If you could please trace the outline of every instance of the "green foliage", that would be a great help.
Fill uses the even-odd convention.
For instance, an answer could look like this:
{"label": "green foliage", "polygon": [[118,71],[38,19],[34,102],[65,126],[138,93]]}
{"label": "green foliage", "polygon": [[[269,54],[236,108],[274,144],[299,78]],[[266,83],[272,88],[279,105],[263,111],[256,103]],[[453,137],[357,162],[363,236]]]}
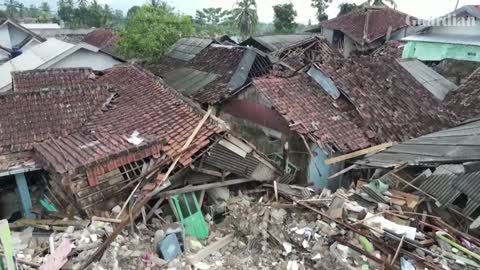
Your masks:
{"label": "green foliage", "polygon": [[233,24],[232,21],[231,11],[227,10],[222,10],[222,8],[205,8],[197,11],[194,20],[196,31],[199,35],[212,36],[227,34],[232,34],[234,31],[232,27]]}
{"label": "green foliage", "polygon": [[326,10],[329,6],[329,4],[333,1],[331,0],[312,0],[311,5],[311,6],[317,10],[316,16],[317,14],[317,20],[320,22],[328,19],[328,15],[326,14]]}
{"label": "green foliage", "polygon": [[293,33],[297,27],[297,25],[294,21],[296,16],[297,16],[297,13],[294,8],[292,3],[288,3],[290,4],[281,4],[273,6],[274,12],[274,26],[276,31],[282,33]]}
{"label": "green foliage", "polygon": [[232,14],[233,18],[238,29],[240,34],[244,39],[253,34],[256,26],[258,22],[258,17],[256,8],[256,4],[255,0],[242,0],[237,3],[237,7],[233,9]]}
{"label": "green foliage", "polygon": [[140,8],[139,6],[132,6],[127,12],[127,18],[129,18],[133,16]]}
{"label": "green foliage", "polygon": [[182,15],[176,13],[170,8],[160,4],[158,7],[151,5],[145,5],[141,7],[128,18],[124,31],[121,32],[121,36],[118,48],[119,53],[128,58],[136,58],[134,57],[153,59],[157,59],[164,55],[170,46],[174,44],[179,38],[193,34],[194,29],[191,17]]}
{"label": "green foliage", "polygon": [[100,5],[98,0],[58,0],[58,16],[64,21],[67,26],[72,28],[89,27],[100,27],[107,26],[117,28],[122,28],[121,26],[124,22],[123,12],[119,11],[113,11],[109,5]]}
{"label": "green foliage", "polygon": [[339,6],[340,11],[339,12],[337,16],[345,15],[353,11],[355,11],[359,9],[361,9],[362,6],[357,6],[356,4],[352,3],[341,3]]}

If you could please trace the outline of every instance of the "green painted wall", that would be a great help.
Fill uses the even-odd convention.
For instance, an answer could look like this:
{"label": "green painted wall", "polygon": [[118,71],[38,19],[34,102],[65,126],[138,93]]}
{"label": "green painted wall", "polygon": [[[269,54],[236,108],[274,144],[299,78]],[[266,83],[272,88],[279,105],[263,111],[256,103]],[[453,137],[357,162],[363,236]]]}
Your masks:
{"label": "green painted wall", "polygon": [[402,58],[415,58],[424,61],[440,61],[446,59],[453,59],[460,60],[475,61],[480,62],[480,46],[451,44],[427,42],[409,41],[404,48]]}

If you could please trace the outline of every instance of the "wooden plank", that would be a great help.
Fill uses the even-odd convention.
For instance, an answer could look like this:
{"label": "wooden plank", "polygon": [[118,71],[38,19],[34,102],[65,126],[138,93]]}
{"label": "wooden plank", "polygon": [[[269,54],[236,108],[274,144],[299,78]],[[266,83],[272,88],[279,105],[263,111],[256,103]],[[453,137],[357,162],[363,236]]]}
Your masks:
{"label": "wooden plank", "polygon": [[64,239],[62,243],[60,245],[52,254],[48,255],[47,260],[44,264],[40,266],[39,270],[57,270],[61,269],[64,264],[68,261],[68,256],[72,250],[74,246],[73,245],[68,239]]}
{"label": "wooden plank", "polygon": [[244,158],[246,157],[247,153],[247,152],[243,150],[243,149],[232,143],[224,139],[223,139],[219,141],[219,144],[223,146],[232,152]]}
{"label": "wooden plank", "polygon": [[326,159],[324,163],[328,165],[332,164],[351,159],[364,155],[382,151],[392,146],[394,144],[391,142],[387,143],[386,143],[371,147],[357,151],[344,155],[332,158]]}
{"label": "wooden plank", "polygon": [[228,245],[233,239],[234,234],[230,234],[205,247],[195,254],[187,256],[187,260],[193,265],[194,265],[200,262],[211,254],[215,252]]}
{"label": "wooden plank", "polygon": [[187,187],[171,190],[161,192],[156,196],[170,196],[178,194],[186,193],[203,190],[206,190],[214,188],[227,186],[245,183],[253,181],[257,181],[256,180],[250,179],[241,178],[241,179],[228,180],[228,181],[213,183]]}
{"label": "wooden plank", "polygon": [[3,252],[4,251],[7,270],[16,270],[15,265],[13,257],[14,257],[12,245],[12,240],[9,227],[8,220],[4,219],[0,221],[0,239],[2,247]]}

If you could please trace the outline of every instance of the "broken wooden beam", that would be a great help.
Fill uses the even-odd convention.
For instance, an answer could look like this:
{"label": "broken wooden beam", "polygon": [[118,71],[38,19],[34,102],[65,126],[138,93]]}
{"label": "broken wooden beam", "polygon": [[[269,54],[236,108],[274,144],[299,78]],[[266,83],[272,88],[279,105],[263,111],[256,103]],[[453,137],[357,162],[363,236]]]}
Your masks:
{"label": "broken wooden beam", "polygon": [[182,188],[171,190],[161,192],[156,196],[172,196],[178,194],[187,193],[197,191],[206,190],[214,188],[223,187],[232,185],[241,184],[249,182],[256,181],[257,180],[251,179],[242,178],[238,179],[229,180],[222,182],[212,183],[194,186],[190,186]]}
{"label": "broken wooden beam", "polygon": [[368,154],[374,153],[385,150],[386,149],[392,146],[394,144],[391,142],[389,142],[364,149],[347,154],[341,156],[330,158],[325,160],[325,164],[329,165],[332,164],[351,159]]}
{"label": "broken wooden beam", "polygon": [[228,235],[205,247],[198,252],[192,255],[188,255],[187,258],[190,264],[194,265],[200,262],[205,258],[224,247],[231,243],[233,239],[233,233]]}

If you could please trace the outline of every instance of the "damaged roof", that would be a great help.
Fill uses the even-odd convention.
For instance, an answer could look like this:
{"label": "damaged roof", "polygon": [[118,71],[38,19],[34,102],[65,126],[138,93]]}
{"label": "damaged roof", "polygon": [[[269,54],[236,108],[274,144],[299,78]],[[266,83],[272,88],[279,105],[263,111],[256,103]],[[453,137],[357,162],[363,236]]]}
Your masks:
{"label": "damaged roof", "polygon": [[202,51],[187,63],[181,65],[177,68],[163,68],[156,65],[147,66],[154,73],[162,78],[172,87],[183,94],[192,98],[202,104],[212,104],[217,103],[232,95],[249,80],[253,72],[265,72],[270,69],[271,64],[267,56],[254,49],[237,46],[213,44]]}
{"label": "damaged roof", "polygon": [[66,87],[45,91],[40,91],[24,93],[13,93],[0,95],[0,107],[3,111],[0,115],[0,154],[7,154],[13,152],[18,152],[32,150],[33,144],[49,139],[67,135],[80,129],[87,121],[91,115],[100,110],[111,94],[106,86],[96,85],[85,86],[79,87]]}
{"label": "damaged roof", "polygon": [[116,47],[119,40],[120,36],[111,30],[113,29],[105,28],[100,28],[96,30],[92,32],[91,32],[84,37],[82,41],[83,42],[90,44],[99,48],[102,50],[111,54],[114,52],[115,47]]}
{"label": "damaged roof", "polygon": [[95,79],[96,76],[91,68],[62,68],[60,69],[49,69],[45,70],[41,69],[37,70],[21,71],[12,72],[13,90],[15,92],[29,92],[45,90],[60,87],[70,87],[91,82]]}
{"label": "damaged roof", "polygon": [[[407,21],[408,15],[397,10],[386,7],[371,7],[349,13],[320,23],[320,28],[330,29],[340,31],[358,43],[370,43],[378,39],[386,36],[390,28],[392,32],[405,27],[408,27]],[[319,28],[311,30],[316,32]]]}
{"label": "damaged roof", "polygon": [[166,56],[183,61],[188,61],[195,57],[195,56],[215,41],[209,38],[185,37],[187,38],[182,38],[177,41],[170,49]]}
{"label": "damaged roof", "polygon": [[283,35],[271,35],[259,36],[251,37],[240,43],[240,45],[245,46],[252,46],[265,52],[273,52],[280,49],[287,47],[306,39],[310,38],[313,35],[309,34],[287,34]]}
{"label": "damaged roof", "polygon": [[[308,128],[299,132],[313,132],[309,126],[317,122],[319,132],[328,132],[320,136],[316,136],[322,143],[335,145],[339,149],[347,152],[364,148],[369,144],[374,144],[392,141],[402,141],[445,128],[451,126],[453,115],[449,114],[438,100],[394,59],[389,57],[361,57],[350,59],[338,60],[332,65],[322,65],[317,69],[327,78],[332,80],[340,94],[336,96],[332,90],[324,89],[319,84],[312,84],[312,80],[305,75],[288,78],[262,78],[254,81],[257,89],[268,97],[283,117],[292,125],[292,129],[299,129],[295,125],[302,124]],[[328,126],[336,124],[340,130],[329,132],[327,127],[322,127],[323,123],[329,123]],[[311,102],[315,103],[310,106],[303,106]],[[325,104],[320,107],[314,104]],[[319,96],[324,100],[320,103]],[[322,76],[316,79],[322,80]]]}
{"label": "damaged roof", "polygon": [[357,161],[358,164],[377,167],[394,167],[406,163],[410,165],[435,164],[449,164],[462,163],[468,161],[476,161],[480,160],[480,120],[474,119],[456,127],[440,131],[419,137],[393,146],[379,153],[373,155],[362,160]]}
{"label": "damaged roof", "polygon": [[[202,116],[153,75],[137,66],[124,64],[115,66],[97,77],[94,82],[77,86],[78,90],[74,87],[69,87],[69,82],[58,76],[59,81],[52,84],[61,85],[63,81],[67,84],[52,90],[8,94],[0,97],[9,113],[4,113],[0,118],[0,124],[2,132],[2,150],[8,152],[30,150],[33,144],[36,161],[45,168],[60,173],[73,173],[79,169],[95,165],[95,171],[89,174],[98,175],[117,164],[116,168],[129,162],[162,153],[174,159]],[[219,127],[208,121],[200,131],[188,151],[181,160],[181,164],[187,164],[190,160],[190,156],[208,144],[210,135],[222,131]],[[36,78],[46,77],[51,78],[51,70],[36,71]],[[140,142],[134,143],[132,137]]]}
{"label": "damaged roof", "polygon": [[397,62],[404,68],[420,83],[434,95],[438,100],[442,101],[447,95],[451,91],[458,87],[453,83],[420,61],[416,59],[397,59]]}
{"label": "damaged roof", "polygon": [[466,80],[463,84],[456,89],[450,92],[446,97],[444,101],[448,109],[457,114],[461,121],[466,121],[469,119],[475,118],[480,116],[480,68],[472,73]]}
{"label": "damaged roof", "polygon": [[[118,97],[115,98],[112,106],[98,114],[93,115],[85,126],[88,130],[87,138],[91,138],[91,133],[97,138],[98,144],[92,147],[101,149],[108,148],[109,141],[102,140],[98,137],[110,135],[117,139],[121,138],[125,141],[136,132],[143,142],[151,147],[142,151],[146,157],[151,155],[153,150],[162,149],[171,159],[177,155],[185,142],[201,118],[200,114],[196,112],[152,74],[136,66],[130,65],[118,65],[110,69],[106,70],[104,75],[98,78],[98,83],[111,85],[117,91]],[[50,142],[46,142],[35,147],[38,153],[43,156],[42,160],[46,162],[58,172],[65,171],[64,164],[68,164],[70,159],[63,154],[64,149],[82,149],[87,152],[92,150],[83,147],[86,140],[77,140],[72,137],[64,137]],[[209,144],[209,137],[213,134],[220,131],[218,127],[210,123],[206,123],[199,132],[189,151],[181,161],[182,164],[187,164],[190,160],[188,153],[192,154]],[[133,154],[137,159],[139,154],[122,147],[129,144],[118,144],[117,152]],[[77,165],[87,166],[87,160],[78,157]],[[142,143],[133,147],[137,152],[141,150]],[[123,161],[129,158],[124,157]],[[62,144],[62,148],[57,147]],[[108,155],[108,151],[103,155]]]}

